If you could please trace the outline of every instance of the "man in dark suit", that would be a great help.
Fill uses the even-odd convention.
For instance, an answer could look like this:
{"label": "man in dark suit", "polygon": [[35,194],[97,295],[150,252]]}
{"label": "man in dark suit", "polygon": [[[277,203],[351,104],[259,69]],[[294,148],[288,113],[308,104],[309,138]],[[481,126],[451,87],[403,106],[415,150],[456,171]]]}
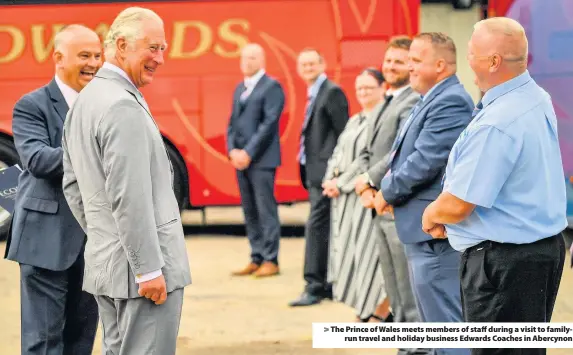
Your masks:
{"label": "man in dark suit", "polygon": [[101,65],[101,44],[96,32],[79,25],[70,25],[56,35],[53,58],[56,65],[56,76],[49,84],[25,95],[16,103],[13,113],[13,128],[15,145],[21,161],[23,170],[19,179],[19,189],[16,200],[13,222],[6,250],[6,258],[20,263],[21,276],[21,354],[63,355],[90,355],[92,351],[98,320],[97,305],[93,296],[82,291],[84,264],[83,250],[85,243],[85,234],[70,210],[62,192],[63,166],[63,152],[61,146],[63,124],[68,110],[80,91],[92,78]]}
{"label": "man in dark suit", "polygon": [[300,165],[300,174],[303,185],[309,192],[310,212],[305,231],[306,244],[305,248],[304,277],[306,284],[305,290],[298,299],[291,302],[289,306],[306,306],[316,304],[325,298],[332,298],[332,287],[327,282],[327,267],[330,231],[330,199],[323,192],[322,183],[328,161],[332,154],[339,136],[343,130],[349,118],[348,105],[347,99],[340,87],[326,77],[324,60],[320,53],[314,49],[305,49],[299,55],[297,62],[299,74],[306,83],[308,87],[305,115],[301,136],[301,143],[298,158]]}
{"label": "man in dark suit", "polygon": [[[410,80],[412,88],[422,96],[413,109],[393,145],[390,157],[390,170],[381,181],[381,188],[375,199],[375,207],[378,214],[383,214],[392,205],[399,237],[404,245],[411,273],[411,279],[422,322],[462,322],[459,268],[461,254],[452,248],[447,239],[434,239],[422,230],[422,215],[426,207],[437,198],[441,191],[441,180],[444,173],[450,151],[458,137],[469,123],[474,105],[470,96],[460,83],[456,75],[456,48],[451,38],[441,33],[422,33],[413,40],[409,53]],[[468,349],[436,349],[437,354],[465,355],[470,353]]]}
{"label": "man in dark suit", "polygon": [[285,95],[279,82],[266,74],[264,68],[265,60],[263,48],[257,44],[249,44],[243,48],[241,56],[241,69],[245,77],[244,82],[238,85],[233,96],[233,108],[227,132],[227,145],[230,161],[236,169],[248,237],[251,249],[251,261],[247,266],[232,273],[236,276],[253,275],[257,277],[273,276],[279,273],[278,259],[280,235],[280,223],[278,215],[278,208],[274,193],[276,168],[281,165],[281,156],[279,136],[279,120],[284,107]]}

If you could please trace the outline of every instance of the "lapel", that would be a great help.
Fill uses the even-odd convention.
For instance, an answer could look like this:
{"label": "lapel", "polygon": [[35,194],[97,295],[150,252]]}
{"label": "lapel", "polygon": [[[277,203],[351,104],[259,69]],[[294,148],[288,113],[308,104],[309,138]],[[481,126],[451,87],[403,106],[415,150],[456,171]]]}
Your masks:
{"label": "lapel", "polygon": [[327,83],[329,80],[328,78],[324,80],[319,89],[315,99],[313,100],[312,105],[310,109],[310,115],[307,123],[305,127],[304,126],[303,134],[307,129],[310,125],[311,121],[315,114],[318,105],[317,104],[322,101],[327,90]]}
{"label": "lapel", "polygon": [[48,84],[47,89],[53,105],[59,116],[63,123],[69,109],[64,97],[55,80],[56,79],[52,79],[50,83]]}
{"label": "lapel", "polygon": [[[383,116],[387,111],[395,108],[396,104],[400,100],[400,96],[399,98],[393,98],[388,104],[387,100],[380,104],[373,121],[374,124],[369,143],[370,147],[373,144],[379,132],[382,125],[383,125],[384,119],[380,116]],[[401,94],[404,95],[405,93]]]}
{"label": "lapel", "polygon": [[267,78],[267,76],[265,73],[255,85],[252,91],[243,103],[243,106],[246,106],[255,93],[256,93],[261,90],[262,87]]}
{"label": "lapel", "polygon": [[96,74],[96,77],[112,80],[118,83],[135,98],[137,102],[141,105],[153,120],[153,116],[152,116],[148,106],[141,93],[135,86],[120,74],[106,68],[100,68]]}
{"label": "lapel", "polygon": [[406,135],[409,129],[413,126],[415,121],[421,117],[421,114],[426,106],[430,104],[436,97],[449,87],[454,85],[459,84],[459,80],[455,74],[446,79],[442,82],[430,93],[420,105],[415,115],[412,117],[410,122],[406,122],[407,126],[402,128],[405,129],[405,132],[399,132],[395,142],[393,150],[398,150]]}

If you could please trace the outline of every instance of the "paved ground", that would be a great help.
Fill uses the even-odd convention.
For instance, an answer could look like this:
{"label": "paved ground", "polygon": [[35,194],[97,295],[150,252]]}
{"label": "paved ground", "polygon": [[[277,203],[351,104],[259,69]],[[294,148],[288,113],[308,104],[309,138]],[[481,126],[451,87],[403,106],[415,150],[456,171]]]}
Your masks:
{"label": "paved ground", "polygon": [[[334,355],[367,354],[395,354],[395,350],[383,349],[372,350],[360,349],[312,349],[311,322],[344,322],[353,320],[353,311],[342,305],[330,302],[304,309],[289,309],[286,304],[302,290],[302,260],[304,241],[298,238],[286,238],[282,241],[281,257],[282,275],[273,279],[257,280],[252,278],[238,279],[229,277],[229,271],[237,266],[242,266],[248,254],[246,239],[234,237],[197,235],[188,237],[187,246],[190,257],[194,284],[186,290],[183,316],[178,343],[178,355],[285,355],[330,354]],[[19,299],[19,272],[16,263],[0,260],[0,288],[3,292],[3,300],[0,304],[0,318],[2,322],[0,333],[0,355],[19,355],[20,316]],[[568,268],[565,273],[554,318],[555,322],[573,322],[573,274]],[[563,355],[572,353],[570,349],[548,350],[548,355]],[[236,216],[241,214],[235,209],[225,209],[225,213]],[[101,354],[99,333],[94,354]],[[281,216],[293,212],[288,208],[282,208]],[[4,244],[0,242],[0,253],[4,252]],[[193,221],[192,213],[185,218]]]}

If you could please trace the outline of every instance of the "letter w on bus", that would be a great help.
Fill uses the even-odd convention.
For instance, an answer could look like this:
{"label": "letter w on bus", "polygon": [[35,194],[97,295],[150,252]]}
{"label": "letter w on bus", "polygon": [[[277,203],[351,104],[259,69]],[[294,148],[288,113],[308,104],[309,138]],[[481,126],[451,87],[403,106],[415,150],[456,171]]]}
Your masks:
{"label": "letter w on bus", "polygon": [[18,188],[18,184],[19,176],[22,171],[18,164],[13,166],[0,170],[0,206],[8,212],[12,214],[14,210],[15,200]]}

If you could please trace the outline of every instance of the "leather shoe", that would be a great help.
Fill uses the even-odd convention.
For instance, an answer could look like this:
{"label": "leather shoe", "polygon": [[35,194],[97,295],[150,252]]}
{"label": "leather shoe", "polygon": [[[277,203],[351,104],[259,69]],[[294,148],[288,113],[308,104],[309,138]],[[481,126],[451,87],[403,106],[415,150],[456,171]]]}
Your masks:
{"label": "leather shoe", "polygon": [[258,278],[265,277],[273,276],[279,274],[279,266],[272,262],[265,262],[254,272],[254,276]]}
{"label": "leather shoe", "polygon": [[304,292],[303,292],[299,298],[289,303],[289,307],[308,306],[318,304],[322,301],[323,298],[319,296],[308,294],[310,293]]}
{"label": "leather shoe", "polygon": [[259,269],[260,265],[255,263],[251,262],[244,268],[240,270],[232,272],[232,275],[235,276],[245,276],[253,274],[253,273]]}

